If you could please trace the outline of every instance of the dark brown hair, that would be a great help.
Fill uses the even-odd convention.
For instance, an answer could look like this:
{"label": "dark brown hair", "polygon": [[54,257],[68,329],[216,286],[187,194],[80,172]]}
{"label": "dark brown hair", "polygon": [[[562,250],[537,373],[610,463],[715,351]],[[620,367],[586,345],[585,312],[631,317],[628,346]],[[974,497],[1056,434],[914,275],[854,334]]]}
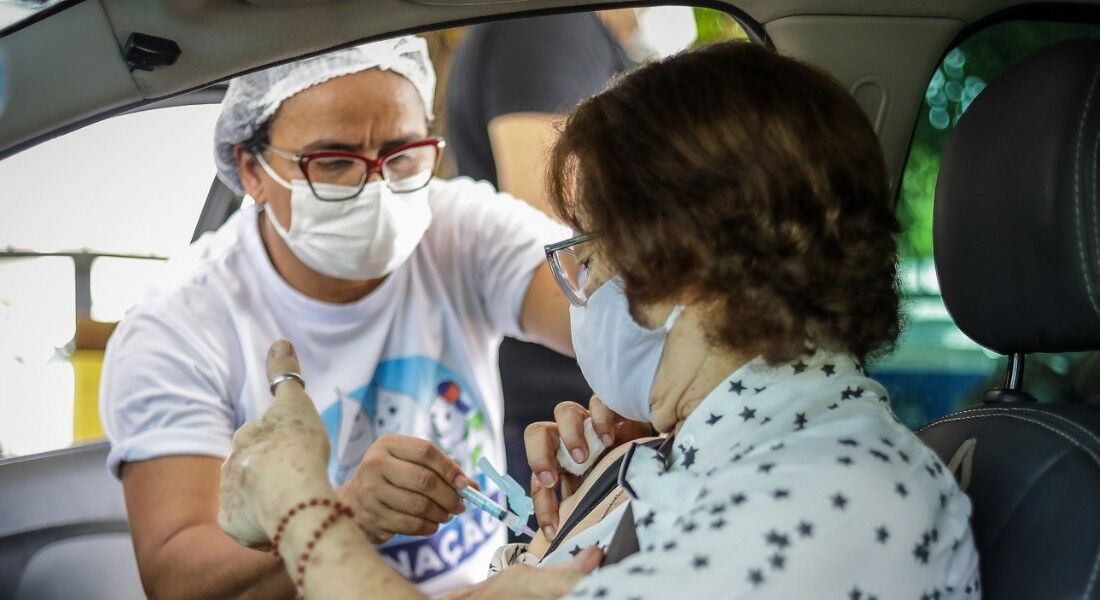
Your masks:
{"label": "dark brown hair", "polygon": [[622,277],[632,308],[692,293],[713,312],[712,344],[763,355],[772,363],[795,359],[810,347],[849,352],[862,360],[892,345],[899,331],[895,233],[900,229],[889,198],[886,174],[878,139],[860,108],[836,81],[822,71],[753,44],[732,42],[709,46],[642,67],[617,81],[610,89],[582,103],[570,117],[552,151],[549,169],[551,201],[558,213],[576,229],[597,232],[600,253]]}

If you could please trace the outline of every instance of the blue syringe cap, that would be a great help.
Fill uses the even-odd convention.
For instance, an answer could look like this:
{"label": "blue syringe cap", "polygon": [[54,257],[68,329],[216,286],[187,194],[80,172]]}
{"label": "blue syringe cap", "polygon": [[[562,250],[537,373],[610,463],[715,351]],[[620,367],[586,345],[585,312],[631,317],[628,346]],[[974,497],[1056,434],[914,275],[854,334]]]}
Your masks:
{"label": "blue syringe cap", "polygon": [[[477,465],[480,470],[495,483],[505,494],[509,511],[516,515],[519,521],[519,527],[525,526],[534,511],[534,505],[532,500],[526,493],[523,487],[518,484],[514,479],[506,474],[499,473],[483,455],[478,461]],[[522,533],[522,529],[514,533]]]}

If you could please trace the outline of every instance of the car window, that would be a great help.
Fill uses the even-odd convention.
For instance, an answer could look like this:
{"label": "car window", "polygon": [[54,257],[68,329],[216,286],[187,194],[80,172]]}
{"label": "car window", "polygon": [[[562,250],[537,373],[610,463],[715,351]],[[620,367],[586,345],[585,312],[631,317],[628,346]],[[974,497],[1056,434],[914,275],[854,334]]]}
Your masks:
{"label": "car window", "polygon": [[4,28],[17,23],[30,16],[42,10],[62,1],[63,0],[0,0],[0,28]]}
{"label": "car window", "polygon": [[0,381],[6,382],[0,393],[0,449],[9,456],[60,448],[101,435],[96,404],[101,351],[111,327],[159,275],[164,258],[188,246],[215,172],[211,140],[219,105],[196,105],[160,108],[115,117],[39,145],[0,161],[0,215],[0,331]]}
{"label": "car window", "polygon": [[[890,391],[897,415],[910,426],[918,426],[961,408],[978,403],[985,389],[1000,385],[1005,360],[995,353],[979,346],[957,328],[943,305],[932,256],[932,206],[941,157],[951,133],[959,119],[986,86],[1022,60],[1045,47],[1064,40],[1085,37],[1100,37],[1100,25],[1043,21],[1008,21],[997,23],[974,33],[946,53],[926,88],[898,195],[898,210],[903,229],[899,244],[906,325],[895,353],[878,364],[872,372]],[[1074,387],[1075,372],[1087,356],[1079,354],[1031,355],[1028,359],[1025,387],[1041,401],[1071,400],[1085,392]]]}

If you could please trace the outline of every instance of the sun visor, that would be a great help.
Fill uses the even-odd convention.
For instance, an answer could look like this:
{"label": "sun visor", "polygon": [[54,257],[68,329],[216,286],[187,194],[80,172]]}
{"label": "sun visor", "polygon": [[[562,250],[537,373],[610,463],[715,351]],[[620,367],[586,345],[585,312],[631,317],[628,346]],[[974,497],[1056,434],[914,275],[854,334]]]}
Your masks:
{"label": "sun visor", "polygon": [[45,133],[72,125],[96,112],[137,102],[141,96],[120,51],[117,38],[99,2],[81,2],[30,26],[11,32],[0,39],[0,51],[5,57],[7,77],[7,104],[0,116],[0,157],[4,156],[8,150]]}

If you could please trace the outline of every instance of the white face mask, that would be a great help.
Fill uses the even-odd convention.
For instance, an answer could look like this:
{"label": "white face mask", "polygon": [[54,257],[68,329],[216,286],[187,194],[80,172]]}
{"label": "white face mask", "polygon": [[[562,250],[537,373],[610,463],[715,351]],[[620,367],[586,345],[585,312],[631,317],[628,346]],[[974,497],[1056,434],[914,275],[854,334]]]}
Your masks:
{"label": "white face mask", "polygon": [[[291,191],[291,226],[287,231],[272,212],[268,212],[269,221],[297,258],[316,272],[334,278],[354,280],[376,279],[392,272],[409,258],[421,240],[432,219],[427,188],[400,195],[394,194],[383,181],[368,183],[358,195],[343,201],[324,201],[316,197],[306,180],[298,179],[288,182],[276,173],[261,156],[257,155],[258,163],[276,182]],[[333,196],[347,195],[353,191],[343,186],[324,184],[313,184],[333,191]]]}
{"label": "white face mask", "polygon": [[570,306],[571,330],[573,344],[579,366],[593,391],[608,408],[627,419],[650,422],[651,414],[650,403],[653,383],[663,352],[668,333],[684,309],[681,305],[674,307],[663,327],[651,330],[636,323],[631,315],[621,279],[617,276],[601,285],[589,298],[585,307]]}

